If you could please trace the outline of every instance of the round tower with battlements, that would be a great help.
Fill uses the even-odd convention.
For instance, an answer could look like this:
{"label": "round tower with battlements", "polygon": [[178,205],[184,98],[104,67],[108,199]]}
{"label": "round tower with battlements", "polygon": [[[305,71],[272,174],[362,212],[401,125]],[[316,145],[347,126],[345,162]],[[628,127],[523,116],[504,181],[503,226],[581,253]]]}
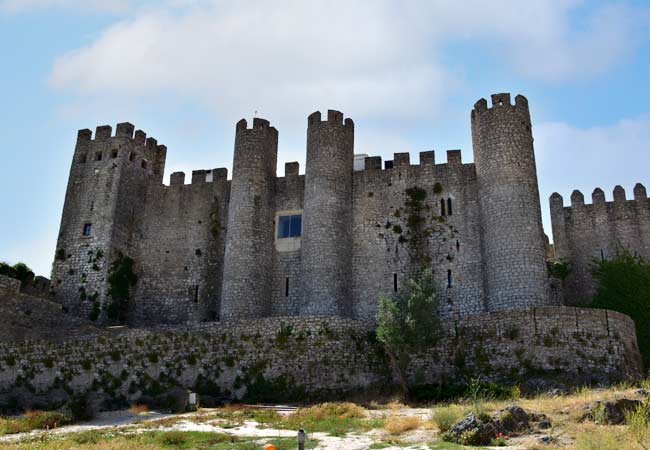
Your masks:
{"label": "round tower with battlements", "polygon": [[519,94],[515,99],[515,105],[511,104],[510,94],[492,94],[492,106],[488,107],[487,101],[483,99],[477,101],[471,114],[472,137],[477,178],[480,213],[486,306],[488,311],[544,306],[549,304],[546,257],[530,117],[527,99]]}
{"label": "round tower with battlements", "polygon": [[354,123],[349,117],[344,121],[342,112],[329,110],[326,122],[322,121],[320,112],[312,113],[308,119],[307,148],[302,241],[301,249],[302,259],[303,298],[300,307],[300,315],[330,315],[351,316],[352,242],[352,194]]}
{"label": "round tower with battlements", "polygon": [[247,122],[243,119],[237,123],[226,241],[220,314],[222,319],[249,319],[263,317],[270,314],[273,254],[273,212],[272,208],[274,180],[276,176],[278,133],[266,120],[255,118],[251,129],[247,129]]}

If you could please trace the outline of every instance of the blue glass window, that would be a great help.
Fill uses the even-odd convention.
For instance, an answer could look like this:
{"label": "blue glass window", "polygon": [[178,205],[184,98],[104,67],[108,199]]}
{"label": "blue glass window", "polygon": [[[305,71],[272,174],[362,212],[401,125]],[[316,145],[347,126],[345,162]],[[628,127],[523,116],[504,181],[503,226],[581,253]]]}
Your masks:
{"label": "blue glass window", "polygon": [[302,215],[292,215],[290,216],[280,216],[278,226],[278,238],[301,237],[301,223]]}
{"label": "blue glass window", "polygon": [[92,226],[90,223],[85,223],[83,229],[83,236],[91,236]]}

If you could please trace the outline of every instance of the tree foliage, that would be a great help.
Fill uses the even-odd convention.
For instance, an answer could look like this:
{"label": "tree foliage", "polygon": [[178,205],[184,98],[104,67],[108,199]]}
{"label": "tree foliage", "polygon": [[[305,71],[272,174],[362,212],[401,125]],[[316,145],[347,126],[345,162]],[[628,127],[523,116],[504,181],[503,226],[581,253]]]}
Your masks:
{"label": "tree foliage", "polygon": [[0,275],[3,275],[20,280],[22,283],[34,277],[34,272],[24,263],[20,262],[12,266],[4,262],[0,262]]}
{"label": "tree foliage", "polygon": [[591,306],[597,308],[614,310],[630,316],[635,321],[638,342],[646,368],[650,367],[650,264],[639,256],[635,256],[624,250],[614,258],[609,260],[596,261],[592,274],[599,285]]}
{"label": "tree foliage", "polygon": [[127,256],[120,254],[116,260],[111,265],[110,272],[108,278],[109,287],[107,292],[112,301],[107,307],[106,314],[109,319],[118,321],[120,323],[126,323],[129,308],[130,290],[137,282],[137,277],[133,271],[134,260]]}
{"label": "tree foliage", "polygon": [[439,336],[441,327],[438,315],[439,298],[431,270],[427,269],[420,272],[418,276],[408,280],[400,291],[392,296],[381,296],[379,303],[379,308],[377,316],[377,339],[383,344],[390,359],[394,370],[398,377],[403,394],[406,398],[409,392],[406,373],[411,356],[433,345]]}

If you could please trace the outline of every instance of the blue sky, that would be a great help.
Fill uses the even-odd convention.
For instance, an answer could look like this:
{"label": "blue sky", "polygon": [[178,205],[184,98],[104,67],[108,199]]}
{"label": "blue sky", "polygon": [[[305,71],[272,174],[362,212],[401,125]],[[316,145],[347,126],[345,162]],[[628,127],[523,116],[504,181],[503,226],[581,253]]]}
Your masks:
{"label": "blue sky", "polygon": [[545,228],[549,236],[548,197],[554,191],[561,192],[567,204],[572,189],[581,189],[587,199],[596,186],[603,188],[609,200],[615,184],[622,184],[630,199],[636,181],[649,185],[650,155],[650,4],[642,1],[595,2],[574,0],[495,1],[282,1],[158,0],[0,0],[0,49],[2,57],[0,121],[3,205],[0,226],[0,260],[26,262],[40,274],[49,275],[77,129],[129,121],[168,146],[166,180],[172,171],[231,166],[235,122],[257,114],[270,120],[280,131],[279,174],[287,161],[299,161],[304,172],[306,117],[315,110],[339,109],[356,121],[356,152],[392,158],[392,153],[409,151],[416,162],[418,151],[436,149],[438,162],[444,162],[446,149],[462,148],[464,162],[472,161],[469,113],[475,101],[496,92],[522,93],[530,100]]}

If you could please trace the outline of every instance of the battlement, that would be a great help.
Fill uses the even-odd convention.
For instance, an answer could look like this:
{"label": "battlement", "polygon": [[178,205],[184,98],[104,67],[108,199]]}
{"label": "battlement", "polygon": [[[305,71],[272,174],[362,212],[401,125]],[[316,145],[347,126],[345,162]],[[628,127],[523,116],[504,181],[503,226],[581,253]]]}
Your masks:
{"label": "battlement", "polygon": [[[447,162],[435,165],[435,150],[419,152],[419,164],[410,164],[410,153],[406,152],[394,153],[392,160],[386,160],[383,170],[391,170],[397,168],[438,166],[462,166],[462,153],[460,149],[454,150],[447,150]],[[382,170],[382,156],[365,157],[364,164],[364,170]]]}
{"label": "battlement", "polygon": [[299,163],[297,162],[288,162],[286,163],[285,164],[285,169],[284,174],[285,172],[285,177],[292,176],[298,176],[299,174]]}
{"label": "battlement", "polygon": [[[192,171],[191,181],[191,185],[195,185],[209,183],[215,183],[227,181],[228,172],[227,168],[217,168],[215,169],[201,169]],[[185,172],[180,171],[178,172],[173,172],[170,176],[170,186],[172,187],[185,185],[185,180],[186,176]]]}
{"label": "battlement", "polygon": [[344,127],[354,129],[354,121],[350,118],[343,119],[344,116],[342,112],[334,110],[328,110],[327,115],[327,120],[322,122],[321,117],[321,112],[319,111],[314,112],[308,116],[308,126],[327,124],[331,125],[335,125],[344,126]]}
{"label": "battlement", "polygon": [[128,139],[132,140],[134,144],[145,147],[153,153],[166,151],[166,147],[158,144],[156,139],[151,137],[148,138],[145,132],[141,130],[135,130],[135,126],[128,122],[116,124],[115,134],[114,135],[112,126],[108,125],[97,126],[95,132],[94,140],[91,129],[82,129],[78,131],[77,140],[77,144],[88,144],[92,142],[104,142],[113,138]]}
{"label": "battlement", "polygon": [[[580,190],[574,190],[571,195],[571,204],[565,208],[571,208],[583,206],[611,204],[619,204],[628,203],[625,191],[622,186],[618,185],[612,190],[613,201],[607,202],[604,191],[598,187],[594,189],[591,196],[592,200],[592,204],[585,204],[584,196]],[[646,189],[642,183],[637,183],[634,187],[634,199],[629,201],[648,201]],[[564,207],[563,197],[556,192],[551,195],[549,200],[552,207]]]}
{"label": "battlement", "polygon": [[511,93],[500,93],[491,95],[491,100],[492,106],[488,108],[488,103],[486,99],[482,98],[476,102],[471,114],[472,120],[480,114],[488,111],[497,110],[507,107],[514,108],[519,111],[527,113],[529,110],[528,101],[525,96],[519,95],[516,96],[514,106],[511,101]]}
{"label": "battlement", "polygon": [[251,128],[248,128],[248,123],[246,119],[241,119],[236,125],[236,133],[240,133],[244,132],[248,133],[257,132],[270,132],[277,140],[278,132],[275,127],[270,126],[270,122],[268,120],[260,118],[254,118],[253,123]]}

